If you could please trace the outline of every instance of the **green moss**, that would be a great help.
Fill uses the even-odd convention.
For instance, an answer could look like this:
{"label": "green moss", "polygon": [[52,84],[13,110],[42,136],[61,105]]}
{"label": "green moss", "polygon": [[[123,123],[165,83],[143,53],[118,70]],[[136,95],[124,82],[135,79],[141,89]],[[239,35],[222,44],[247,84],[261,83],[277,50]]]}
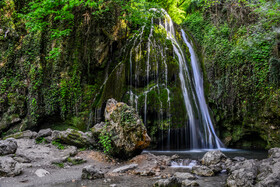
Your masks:
{"label": "green moss", "polygon": [[60,168],[64,168],[64,163],[54,163],[54,165],[58,166]]}

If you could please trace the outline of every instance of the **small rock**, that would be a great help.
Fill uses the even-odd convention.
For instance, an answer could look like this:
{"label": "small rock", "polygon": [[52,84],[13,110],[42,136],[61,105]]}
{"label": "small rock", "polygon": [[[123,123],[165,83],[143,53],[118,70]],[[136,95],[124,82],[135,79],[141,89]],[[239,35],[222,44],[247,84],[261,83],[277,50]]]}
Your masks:
{"label": "small rock", "polygon": [[21,173],[22,169],[18,163],[10,157],[4,156],[2,157],[0,157],[0,176],[4,176],[8,177],[15,176],[19,175]]}
{"label": "small rock", "polygon": [[192,181],[187,179],[182,181],[182,186],[199,186],[199,185],[196,181]]}
{"label": "small rock", "polygon": [[165,179],[161,179],[155,182],[153,186],[156,187],[169,187],[176,186],[180,186],[183,184],[175,177],[171,177],[173,178]]}
{"label": "small rock", "polygon": [[214,150],[216,151],[210,151],[206,153],[205,154],[202,159],[201,161],[203,165],[204,165],[208,166],[217,164],[222,161],[225,161],[227,157],[219,150]]}
{"label": "small rock", "polygon": [[205,176],[207,177],[214,176],[214,174],[213,170],[212,170],[206,166],[195,166],[192,168],[192,172],[200,176]]}
{"label": "small rock", "polygon": [[243,157],[235,157],[231,160],[241,162],[247,160]]}
{"label": "small rock", "polygon": [[180,158],[179,155],[176,154],[171,156],[171,160],[179,159]]}
{"label": "small rock", "polygon": [[106,183],[111,182],[111,179],[105,179],[104,182]]}
{"label": "small rock", "polygon": [[93,136],[98,137],[99,135],[102,131],[106,124],[103,122],[99,123],[96,124],[96,126],[95,124],[91,130],[93,134]]}
{"label": "small rock", "polygon": [[41,129],[38,133],[36,137],[37,138],[51,136],[52,135],[52,131],[49,127],[48,129]]}
{"label": "small rock", "polygon": [[280,158],[280,148],[273,148],[269,150],[268,153],[269,157],[272,158]]}
{"label": "small rock", "polygon": [[192,180],[196,179],[195,175],[194,175],[190,173],[177,172],[173,175],[176,177],[180,179],[187,179]]}
{"label": "small rock", "polygon": [[14,154],[16,151],[18,147],[17,143],[13,138],[9,138],[5,140],[1,140],[0,143],[0,155]]}
{"label": "small rock", "polygon": [[129,170],[130,170],[134,169],[138,167],[138,164],[129,164],[131,165],[126,165],[119,168],[114,169],[112,172],[113,173],[123,173]]}
{"label": "small rock", "polygon": [[37,169],[35,172],[35,174],[39,177],[43,177],[50,174],[47,170],[41,169]]}
{"label": "small rock", "polygon": [[98,170],[92,165],[87,165],[89,166],[85,166],[82,170],[82,179],[91,179],[89,180],[104,178],[104,173],[102,171]]}
{"label": "small rock", "polygon": [[81,164],[86,162],[87,161],[80,157],[75,156],[77,157],[69,157],[67,158],[67,162],[71,165],[76,165]]}

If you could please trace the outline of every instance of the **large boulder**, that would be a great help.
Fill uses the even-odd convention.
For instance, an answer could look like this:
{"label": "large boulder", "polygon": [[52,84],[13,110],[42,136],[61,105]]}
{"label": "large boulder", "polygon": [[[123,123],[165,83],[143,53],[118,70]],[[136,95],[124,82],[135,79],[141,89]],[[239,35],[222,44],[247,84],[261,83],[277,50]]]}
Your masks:
{"label": "large boulder", "polygon": [[14,154],[16,151],[18,146],[16,141],[12,138],[9,138],[5,140],[1,140],[0,143],[0,156],[10,154]]}
{"label": "large boulder", "polygon": [[52,132],[52,140],[54,141],[58,141],[65,144],[72,145],[83,148],[84,147],[96,147],[97,144],[96,143],[93,137],[91,132],[86,132],[86,133],[72,129],[68,129],[65,131],[56,131],[56,130]]}
{"label": "large boulder", "polygon": [[105,110],[105,115],[106,125],[102,129],[95,127],[92,130],[95,134],[98,128],[101,136],[109,136],[112,148],[110,152],[111,155],[125,159],[132,157],[140,153],[144,149],[149,146],[151,140],[147,133],[147,130],[138,114],[135,109],[122,102],[118,102],[113,99],[108,99]]}
{"label": "large boulder", "polygon": [[202,159],[201,161],[203,165],[209,166],[211,165],[215,165],[223,161],[223,162],[225,161],[227,157],[219,150],[213,150],[215,151],[210,151],[206,153],[205,154]]}
{"label": "large boulder", "polygon": [[250,186],[254,186],[256,181],[255,182],[258,172],[258,161],[256,160],[250,159],[252,160],[246,160],[242,162],[238,162],[230,167],[228,170],[228,171],[230,174],[227,180],[227,186],[232,187]]}
{"label": "large boulder", "polygon": [[21,168],[19,164],[14,160],[10,157],[5,156],[1,157],[0,158],[0,176],[9,177],[16,176],[20,174],[21,174],[22,169]]}
{"label": "large boulder", "polygon": [[259,169],[258,173],[257,180],[258,181],[257,186],[280,186],[280,148],[273,148],[268,151],[269,155],[269,158],[264,160],[260,161]]}

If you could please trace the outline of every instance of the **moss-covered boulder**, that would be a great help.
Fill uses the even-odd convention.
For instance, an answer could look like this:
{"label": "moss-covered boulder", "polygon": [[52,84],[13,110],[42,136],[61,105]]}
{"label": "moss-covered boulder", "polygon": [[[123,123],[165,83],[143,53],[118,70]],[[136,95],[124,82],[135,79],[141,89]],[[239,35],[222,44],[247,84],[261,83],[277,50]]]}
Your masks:
{"label": "moss-covered boulder", "polygon": [[[104,139],[104,135],[108,137],[111,144],[111,150],[108,150],[110,154],[116,157],[124,159],[129,158],[141,153],[141,151],[149,146],[151,140],[147,133],[147,130],[143,123],[141,119],[133,107],[129,106],[125,103],[119,102],[113,99],[108,99],[105,110],[105,116],[106,124],[103,128],[103,130],[100,134],[100,140]],[[95,128],[92,129],[95,130]]]}
{"label": "moss-covered boulder", "polygon": [[81,148],[88,147],[96,147],[96,142],[92,136],[92,133],[90,132],[86,132],[86,133],[72,129],[68,129],[65,131],[53,131],[52,135],[52,139],[53,141],[57,141],[70,145],[74,145]]}

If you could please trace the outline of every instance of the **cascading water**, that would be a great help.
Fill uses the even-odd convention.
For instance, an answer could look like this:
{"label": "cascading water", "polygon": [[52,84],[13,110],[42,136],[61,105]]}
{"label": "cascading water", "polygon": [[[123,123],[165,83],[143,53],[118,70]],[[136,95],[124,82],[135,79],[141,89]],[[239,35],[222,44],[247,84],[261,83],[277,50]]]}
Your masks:
{"label": "cascading water", "polygon": [[[186,53],[179,43],[176,38],[174,26],[171,18],[165,10],[150,9],[153,11],[162,15],[161,18],[151,18],[151,26],[145,25],[128,41],[130,51],[125,53],[129,56],[119,67],[115,68],[114,74],[119,76],[125,66],[126,77],[125,81],[117,82],[115,84],[124,83],[124,86],[118,86],[126,89],[122,96],[122,100],[129,103],[132,106],[142,115],[144,123],[159,143],[158,148],[163,150],[180,149],[219,148],[223,147],[223,145],[215,133],[204,95],[202,74],[199,67],[198,60],[192,46],[188,40],[183,30],[181,30],[183,41],[188,46],[191,59],[190,63],[185,58]],[[116,77],[110,76],[112,80]],[[104,91],[105,94],[110,91]]]}
{"label": "cascading water", "polygon": [[[203,77],[199,68],[198,61],[197,57],[194,50],[192,46],[188,41],[186,37],[186,35],[183,29],[181,29],[182,34],[184,42],[185,42],[189,49],[189,51],[191,55],[191,59],[192,73],[194,78],[195,86],[195,91],[197,95],[202,118],[207,130],[208,140],[205,141],[210,143],[209,144],[210,148],[212,148],[215,146],[218,148],[224,147],[222,143],[217,136],[214,129],[207,105],[205,99],[204,94],[203,81]],[[214,140],[214,145],[213,143]]]}
{"label": "cascading water", "polygon": [[[173,23],[171,18],[166,11],[162,10],[165,20],[164,24],[160,22],[160,26],[166,29],[167,34],[167,38],[171,40],[172,42],[173,49],[178,59],[179,63],[180,70],[179,75],[181,83],[181,88],[183,93],[185,105],[188,115],[189,119],[190,139],[190,148],[220,148],[224,146],[215,133],[204,95],[203,82],[203,78],[200,72],[198,65],[198,60],[192,46],[188,41],[186,37],[185,32],[181,29],[182,34],[184,42],[186,43],[189,49],[191,56],[191,61],[192,73],[190,74],[184,54],[180,46],[176,40],[175,35]],[[195,112],[198,113],[198,120],[195,119]],[[187,84],[194,85],[194,90],[192,86],[187,86]],[[190,98],[192,98],[194,102],[194,107]]]}

